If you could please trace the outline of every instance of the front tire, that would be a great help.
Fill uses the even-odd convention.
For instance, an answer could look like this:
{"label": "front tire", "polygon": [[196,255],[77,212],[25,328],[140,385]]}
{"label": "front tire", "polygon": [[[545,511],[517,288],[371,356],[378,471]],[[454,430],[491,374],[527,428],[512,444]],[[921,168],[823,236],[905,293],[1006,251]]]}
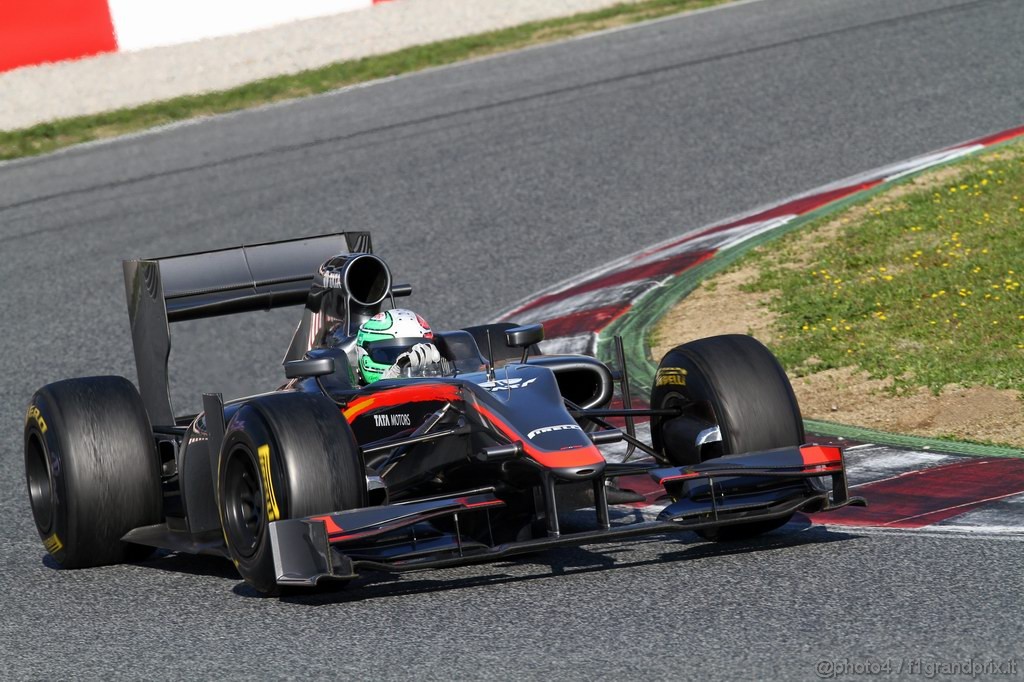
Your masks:
{"label": "front tire", "polygon": [[145,557],[151,550],[120,541],[122,536],[134,528],[159,523],[162,518],[162,495],[153,434],[143,403],[134,385],[122,377],[91,377],[61,381],[45,386],[35,393],[28,409],[24,433],[26,476],[34,520],[44,546],[62,568],[80,568],[112,564]]}
{"label": "front tire", "polygon": [[218,505],[226,544],[231,558],[245,581],[262,594],[278,594],[268,523],[281,519],[297,518],[367,506],[365,473],[359,448],[351,429],[334,404],[322,396],[299,393],[275,393],[252,399],[238,409],[226,427],[218,464]]}
{"label": "front tire", "polygon": [[[806,440],[799,406],[785,371],[769,349],[752,337],[741,335],[724,335],[700,339],[677,347],[667,353],[660,362],[656,381],[651,396],[651,407],[680,406],[685,411],[682,417],[670,419],[652,419],[652,444],[676,465],[690,465],[715,456],[802,445]],[[782,518],[723,527],[715,530],[697,531],[705,539],[724,541],[747,539],[780,527],[790,520],[790,515]],[[698,448],[673,435],[693,433],[693,424],[718,425],[722,442],[713,448]]]}

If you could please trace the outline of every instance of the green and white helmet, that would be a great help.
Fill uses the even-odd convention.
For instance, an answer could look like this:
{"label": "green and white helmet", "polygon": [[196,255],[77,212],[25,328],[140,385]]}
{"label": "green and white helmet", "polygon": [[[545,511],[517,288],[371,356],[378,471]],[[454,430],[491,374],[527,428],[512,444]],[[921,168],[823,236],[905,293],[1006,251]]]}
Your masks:
{"label": "green and white helmet", "polygon": [[416,344],[433,338],[432,332],[427,322],[415,312],[405,309],[393,309],[376,314],[360,326],[356,339],[357,360],[360,374],[364,382],[369,384],[379,380],[384,373],[395,364],[400,355],[408,351]]}

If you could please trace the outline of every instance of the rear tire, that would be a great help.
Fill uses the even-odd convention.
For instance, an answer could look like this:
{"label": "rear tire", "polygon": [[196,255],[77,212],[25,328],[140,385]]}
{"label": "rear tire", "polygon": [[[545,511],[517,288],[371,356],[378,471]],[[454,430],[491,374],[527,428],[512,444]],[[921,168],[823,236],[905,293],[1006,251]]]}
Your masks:
{"label": "rear tire", "polygon": [[62,568],[82,568],[116,563],[146,557],[152,550],[120,541],[122,536],[134,528],[159,523],[162,518],[162,494],[153,434],[143,403],[134,385],[122,377],[89,377],[51,383],[37,391],[30,402],[24,431],[26,476],[35,524],[46,549]]}
{"label": "rear tire", "polygon": [[270,595],[278,593],[268,525],[274,520],[296,518],[367,506],[365,473],[360,450],[351,429],[332,401],[321,396],[299,393],[275,393],[252,399],[238,409],[227,426],[218,464],[218,506],[229,555],[245,581],[261,593]]}
{"label": "rear tire", "polygon": [[[696,418],[718,426],[723,440],[714,456],[801,445],[805,440],[802,418],[796,398],[785,372],[769,349],[752,337],[741,335],[724,335],[702,339],[678,346],[666,354],[659,365],[658,378],[651,394],[651,407],[658,408],[674,405],[684,407],[684,418]],[[700,450],[670,447],[665,432],[672,427],[672,420],[654,418],[651,425],[653,446],[678,465],[694,464],[710,457]],[[726,541],[748,539],[782,526],[793,516],[778,519],[726,526],[715,530],[698,531],[699,535],[709,540]]]}

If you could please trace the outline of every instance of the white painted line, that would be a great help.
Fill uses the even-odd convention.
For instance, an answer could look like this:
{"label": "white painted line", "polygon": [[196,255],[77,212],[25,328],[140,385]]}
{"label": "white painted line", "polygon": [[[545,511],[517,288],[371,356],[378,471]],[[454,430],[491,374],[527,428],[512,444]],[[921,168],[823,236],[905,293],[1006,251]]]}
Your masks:
{"label": "white painted line", "polygon": [[959,524],[953,525],[936,525],[924,527],[922,530],[940,534],[966,534],[970,535],[991,534],[1018,534],[1024,536],[1024,526],[1001,525],[975,526]]}
{"label": "white painted line", "polygon": [[985,503],[1016,496],[1024,493],[1024,490],[1019,490],[1005,494],[941,508],[887,522],[884,526],[888,526],[891,524],[899,523],[955,509],[980,506]]}
{"label": "white painted line", "polygon": [[921,157],[894,167],[890,167],[889,173],[884,177],[883,181],[887,182],[928,169],[928,168],[960,158],[985,148],[984,145],[976,144],[952,149]]}
{"label": "white painted line", "polygon": [[249,32],[291,22],[372,7],[373,0],[291,0],[287,3],[276,0],[108,0],[111,15],[120,51],[133,51],[147,48],[191,42],[203,39]]}
{"label": "white painted line", "polygon": [[736,234],[725,241],[718,247],[721,250],[733,248],[753,238],[774,230],[785,225],[800,216],[794,214],[790,214],[758,222],[754,222],[738,226],[719,234]]}
{"label": "white painted line", "polygon": [[824,527],[829,530],[867,535],[940,536],[944,538],[967,540],[975,540],[994,539],[1024,542],[1024,527],[1010,526],[990,526],[986,527],[954,526],[929,526],[913,529],[870,526],[854,526],[823,524],[814,527]]}

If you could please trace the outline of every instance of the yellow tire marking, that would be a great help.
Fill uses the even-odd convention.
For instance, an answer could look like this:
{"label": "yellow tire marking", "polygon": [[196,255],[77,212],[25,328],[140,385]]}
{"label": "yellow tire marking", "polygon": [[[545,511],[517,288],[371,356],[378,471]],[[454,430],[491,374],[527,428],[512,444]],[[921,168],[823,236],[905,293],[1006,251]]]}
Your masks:
{"label": "yellow tire marking", "polygon": [[33,405],[30,405],[27,415],[26,420],[34,420],[42,435],[45,434],[48,429],[47,425],[37,406]]}
{"label": "yellow tire marking", "polygon": [[46,551],[52,555],[54,555],[64,548],[63,544],[55,532],[44,540],[43,544]]}
{"label": "yellow tire marking", "polygon": [[270,446],[265,444],[258,447],[258,454],[260,469],[260,473],[263,485],[268,522],[271,522],[280,519],[280,512],[277,504],[272,482],[270,462]]}
{"label": "yellow tire marking", "polygon": [[662,367],[657,370],[655,381],[655,386],[673,385],[684,386],[686,385],[687,370],[682,368],[668,367]]}

